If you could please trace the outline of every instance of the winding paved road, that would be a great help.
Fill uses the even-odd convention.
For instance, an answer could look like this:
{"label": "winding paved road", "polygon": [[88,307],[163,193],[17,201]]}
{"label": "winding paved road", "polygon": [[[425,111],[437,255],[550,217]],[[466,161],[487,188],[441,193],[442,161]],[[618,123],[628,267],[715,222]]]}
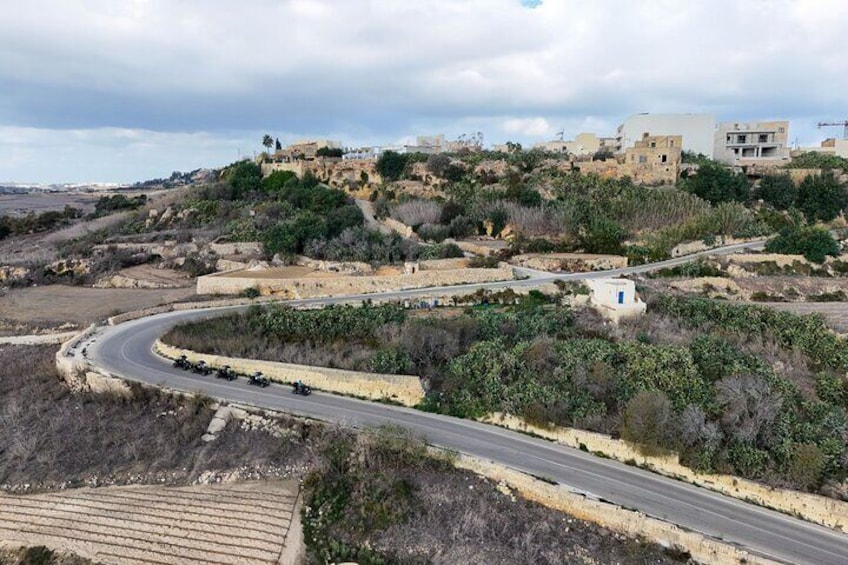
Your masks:
{"label": "winding paved road", "polygon": [[[549,442],[476,422],[316,392],[309,397],[294,397],[287,387],[273,385],[266,389],[248,386],[243,379],[232,382],[196,375],[173,369],[169,363],[152,353],[152,342],[174,324],[232,312],[235,308],[172,312],[132,321],[102,330],[88,347],[90,358],[95,365],[123,378],[189,392],[201,392],[212,397],[357,426],[393,423],[421,433],[433,444],[497,462],[518,470],[549,479],[583,493],[615,503],[743,547],[757,554],[786,562],[843,565],[848,563],[848,536],[804,521],[642,470]],[[413,298],[428,294],[534,284],[555,279],[575,280],[640,272],[680,264],[693,259],[689,256],[652,265],[601,273],[558,275],[545,274],[523,281],[398,292],[380,295],[385,298]],[[293,305],[323,305],[370,297],[360,296],[292,301]],[[747,244],[721,249],[727,253],[757,244]]]}

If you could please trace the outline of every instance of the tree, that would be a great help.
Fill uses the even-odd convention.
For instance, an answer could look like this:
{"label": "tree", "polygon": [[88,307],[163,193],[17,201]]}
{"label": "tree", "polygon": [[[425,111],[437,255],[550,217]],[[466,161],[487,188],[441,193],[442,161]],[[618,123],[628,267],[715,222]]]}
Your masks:
{"label": "tree", "polygon": [[262,141],[262,145],[267,148],[266,149],[270,151],[271,147],[273,147],[274,143],[274,139],[268,134],[264,134]]}
{"label": "tree", "polygon": [[623,415],[621,434],[625,441],[637,444],[642,452],[647,455],[656,455],[669,448],[674,438],[675,425],[672,404],[668,397],[663,393],[658,391],[641,391],[627,403]]}
{"label": "tree", "polygon": [[749,184],[747,178],[742,174],[735,173],[721,164],[712,162],[703,164],[699,167],[696,174],[681,180],[681,187],[714,204],[731,200],[744,201],[749,198]]}
{"label": "tree", "polygon": [[835,218],[842,211],[848,208],[848,194],[845,187],[841,186],[832,172],[828,171],[818,175],[807,175],[799,187],[798,199],[798,206],[804,213],[810,221],[818,220],[829,221]]}
{"label": "tree", "polygon": [[794,205],[798,197],[798,188],[792,180],[790,176],[786,174],[770,174],[763,177],[756,192],[757,197],[770,204],[779,210],[784,210],[788,209]]}
{"label": "tree", "polygon": [[245,160],[236,163],[230,166],[226,174],[227,181],[234,190],[233,199],[239,199],[249,192],[259,190],[261,187],[262,174],[259,165],[249,160]]}
{"label": "tree", "polygon": [[341,158],[343,155],[343,151],[341,148],[321,147],[316,152],[316,156],[320,157],[333,158]]}
{"label": "tree", "polygon": [[446,170],[451,163],[451,159],[447,155],[441,154],[432,154],[427,158],[426,167],[429,172],[438,177],[443,177]]}
{"label": "tree", "polygon": [[780,396],[762,377],[751,375],[725,377],[716,384],[716,400],[721,409],[721,422],[726,434],[739,442],[752,444],[777,419],[783,401]]}
{"label": "tree", "polygon": [[626,237],[626,233],[617,222],[607,217],[601,216],[595,216],[590,222],[581,238],[583,247],[587,253],[610,254],[617,254],[621,252],[621,245]]}
{"label": "tree", "polygon": [[389,181],[396,181],[400,179],[404,172],[407,162],[407,156],[393,151],[386,151],[381,154],[376,165],[377,170],[384,180]]}
{"label": "tree", "polygon": [[282,146],[278,138],[275,141],[275,149],[276,151],[280,151],[282,150]]}
{"label": "tree", "polygon": [[739,232],[744,228],[753,220],[750,211],[742,204],[738,202],[722,202],[715,207],[711,214],[711,218],[714,223],[717,230],[723,239],[727,236],[731,236]]}
{"label": "tree", "polygon": [[827,255],[840,256],[840,245],[827,230],[816,227],[793,227],[781,231],[779,235],[766,243],[765,250],[772,253],[793,254],[801,254],[810,261],[817,263],[824,263]]}
{"label": "tree", "polygon": [[614,154],[611,148],[607,147],[602,147],[597,151],[593,154],[592,161],[603,161],[614,158]]}

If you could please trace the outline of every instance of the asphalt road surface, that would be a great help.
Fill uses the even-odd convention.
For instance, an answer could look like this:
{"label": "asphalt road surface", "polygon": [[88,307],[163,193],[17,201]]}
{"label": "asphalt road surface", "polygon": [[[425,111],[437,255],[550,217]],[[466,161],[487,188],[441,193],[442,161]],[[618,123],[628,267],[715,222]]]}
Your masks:
{"label": "asphalt road surface", "polygon": [[[248,385],[243,378],[232,382],[173,369],[170,363],[156,356],[151,350],[153,342],[174,324],[234,311],[234,308],[172,312],[136,320],[101,330],[91,343],[86,343],[91,361],[100,368],[127,379],[189,392],[201,392],[215,398],[262,407],[359,427],[387,423],[397,424],[424,435],[429,443],[500,463],[509,467],[557,482],[579,492],[615,503],[743,547],[759,555],[788,562],[845,565],[848,561],[848,535],[639,469],[549,442],[481,423],[317,392],[308,397],[294,396],[286,386],[273,385],[265,389]],[[558,279],[573,280],[632,273],[669,266],[692,260],[690,256],[653,265],[606,272],[555,276],[533,272],[526,273],[536,277],[525,281],[452,287],[458,291],[531,284]],[[382,294],[382,298],[408,298],[452,290],[440,288]],[[363,296],[292,301],[292,304],[328,304],[368,298]],[[752,245],[748,244],[722,249],[727,253]]]}

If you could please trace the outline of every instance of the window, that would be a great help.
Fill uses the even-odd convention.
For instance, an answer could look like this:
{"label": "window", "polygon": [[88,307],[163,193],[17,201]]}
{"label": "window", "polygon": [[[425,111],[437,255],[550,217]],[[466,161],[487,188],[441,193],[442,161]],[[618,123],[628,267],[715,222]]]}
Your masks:
{"label": "window", "polygon": [[647,156],[643,155],[640,155],[639,158],[639,162],[640,164],[647,163]]}
{"label": "window", "polygon": [[768,135],[766,134],[759,134],[758,138],[758,142],[760,143],[764,143],[768,142]]}
{"label": "window", "polygon": [[662,156],[661,154],[661,161],[662,163],[666,163],[667,161],[667,155],[663,154]]}
{"label": "window", "polygon": [[742,144],[746,143],[746,135],[736,135],[737,139],[736,142]]}
{"label": "window", "polygon": [[785,128],[783,127],[779,127],[778,130],[778,132],[782,134],[783,133],[785,133]]}
{"label": "window", "polygon": [[731,135],[727,135],[726,142],[726,143],[730,144],[732,142],[732,138]]}
{"label": "window", "polygon": [[669,145],[670,147],[674,147],[674,140],[669,140]]}
{"label": "window", "polygon": [[651,142],[650,145],[651,148],[656,148],[656,142]]}

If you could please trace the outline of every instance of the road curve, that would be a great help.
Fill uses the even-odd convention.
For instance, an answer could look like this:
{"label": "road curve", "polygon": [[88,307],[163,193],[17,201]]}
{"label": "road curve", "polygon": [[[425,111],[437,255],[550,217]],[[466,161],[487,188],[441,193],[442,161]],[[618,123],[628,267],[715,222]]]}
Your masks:
{"label": "road curve", "polygon": [[547,478],[572,488],[744,547],[758,554],[793,563],[844,564],[848,555],[848,536],[840,533],[655,474],[545,441],[480,423],[316,392],[309,397],[294,397],[287,387],[273,385],[265,389],[250,386],[242,379],[230,382],[176,370],[150,351],[153,341],[173,324],[211,315],[201,311],[183,311],[136,320],[108,329],[89,350],[94,362],[102,368],[127,379],[189,392],[202,392],[212,397],[357,426],[385,423],[395,423],[425,435],[430,443],[494,461],[537,476]]}
{"label": "road curve", "polygon": [[[152,343],[174,324],[233,312],[238,307],[171,312],[128,322],[101,330],[87,350],[94,365],[126,379],[188,392],[201,392],[215,398],[356,426],[391,423],[403,426],[425,435],[430,443],[500,463],[512,468],[551,480],[574,489],[743,547],[759,555],[793,563],[844,565],[848,560],[848,536],[841,533],[681,482],[573,449],[481,423],[317,392],[309,397],[293,396],[287,387],[276,385],[263,389],[247,385],[243,379],[231,382],[176,370],[152,352]],[[573,280],[638,273],[692,261],[693,255],[656,264],[599,273],[557,275],[529,273],[533,278],[527,280],[385,293],[379,297],[400,299],[461,290],[530,285],[555,279]],[[292,301],[292,305],[322,305],[369,298],[374,294],[335,298]],[[757,242],[721,248],[718,253],[728,253],[762,244]]]}

